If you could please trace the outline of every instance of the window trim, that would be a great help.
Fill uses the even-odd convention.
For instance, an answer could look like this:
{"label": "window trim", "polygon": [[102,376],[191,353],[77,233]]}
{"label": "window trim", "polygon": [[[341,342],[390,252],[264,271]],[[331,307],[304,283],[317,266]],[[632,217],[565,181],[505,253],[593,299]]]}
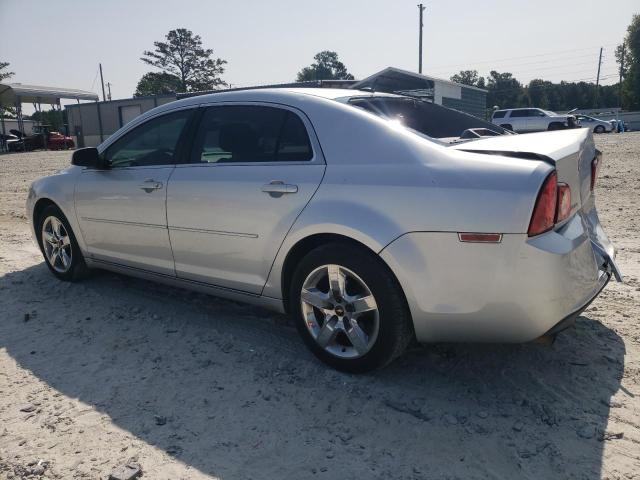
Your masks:
{"label": "window trim", "polygon": [[[326,164],[324,156],[312,124],[306,114],[296,107],[275,102],[255,101],[220,101],[198,104],[199,113],[193,117],[194,121],[189,126],[190,130],[186,142],[187,145],[183,152],[183,155],[179,158],[179,162],[175,164],[176,168],[194,167],[201,168],[211,168],[256,166],[311,165]],[[200,127],[202,118],[207,108],[214,107],[224,107],[226,106],[259,106],[283,109],[295,114],[302,122],[307,134],[312,151],[312,156],[310,160],[298,161],[243,162],[205,163],[189,163],[194,146],[194,141]]]}

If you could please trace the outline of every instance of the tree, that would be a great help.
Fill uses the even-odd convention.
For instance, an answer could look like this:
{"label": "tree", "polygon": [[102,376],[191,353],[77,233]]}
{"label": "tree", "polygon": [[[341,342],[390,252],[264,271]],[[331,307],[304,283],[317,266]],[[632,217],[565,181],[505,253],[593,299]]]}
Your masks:
{"label": "tree", "polygon": [[184,28],[179,28],[171,31],[166,35],[166,42],[154,42],[155,51],[143,51],[142,61],[178,78],[180,82],[179,90],[182,92],[191,91],[208,90],[227,85],[220,77],[224,73],[226,61],[219,58],[212,58],[213,49],[203,49],[201,37]]}
{"label": "tree", "polygon": [[618,64],[618,71],[622,70],[621,71],[623,77],[625,77],[629,69],[630,64],[632,59],[629,49],[621,44],[616,47],[615,52],[616,63]]}
{"label": "tree", "polygon": [[50,125],[52,131],[64,132],[64,127],[67,122],[67,110],[62,110],[58,111],[58,110],[52,108],[52,109],[39,112],[39,111],[34,112],[31,116],[31,120],[38,121],[46,125]]}
{"label": "tree", "polygon": [[497,105],[502,108],[512,108],[518,106],[518,102],[522,100],[523,88],[519,81],[514,78],[512,74],[507,72],[502,73],[492,70],[488,78],[487,85],[488,92],[487,97],[487,102],[490,107]]}
{"label": "tree", "polygon": [[[632,21],[627,30],[627,34],[625,38],[626,49],[624,61],[626,70],[622,87],[622,107],[629,110],[635,110],[640,109],[640,15],[637,14],[632,17]],[[620,54],[615,56],[619,63],[622,59],[622,50],[620,46]]]}
{"label": "tree", "polygon": [[450,77],[451,81],[462,84],[481,88],[485,88],[485,79],[479,76],[477,70],[463,70],[458,73]]}
{"label": "tree", "polygon": [[12,77],[14,74],[14,72],[8,71],[2,71],[5,70],[10,64],[7,62],[1,62],[0,60],[0,81]]}
{"label": "tree", "polygon": [[344,64],[340,61],[336,52],[332,51],[322,51],[314,56],[315,63],[302,69],[297,75],[297,81],[329,80],[334,79],[353,80],[354,76],[348,72]]}
{"label": "tree", "polygon": [[134,95],[134,97],[175,93],[176,92],[181,91],[182,84],[180,78],[169,73],[163,72],[149,72],[144,74],[138,83]]}

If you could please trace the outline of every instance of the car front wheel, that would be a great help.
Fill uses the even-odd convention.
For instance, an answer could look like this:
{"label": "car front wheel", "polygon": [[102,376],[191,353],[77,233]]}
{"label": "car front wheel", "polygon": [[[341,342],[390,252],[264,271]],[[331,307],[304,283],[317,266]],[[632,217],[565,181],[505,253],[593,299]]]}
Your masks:
{"label": "car front wheel", "polygon": [[333,243],[315,249],[305,256],[294,273],[290,294],[291,308],[299,332],[306,344],[320,360],[339,370],[355,373],[367,372],[384,366],[401,354],[414,337],[410,314],[402,291],[396,279],[379,257],[372,253],[348,244]]}
{"label": "car front wheel", "polygon": [[36,226],[39,244],[49,270],[58,278],[65,281],[71,281],[79,279],[86,273],[87,268],[83,257],[74,234],[65,216],[57,206],[51,205],[46,207],[38,219]]}
{"label": "car front wheel", "polygon": [[605,128],[601,125],[595,127],[594,132],[600,134],[605,132]]}

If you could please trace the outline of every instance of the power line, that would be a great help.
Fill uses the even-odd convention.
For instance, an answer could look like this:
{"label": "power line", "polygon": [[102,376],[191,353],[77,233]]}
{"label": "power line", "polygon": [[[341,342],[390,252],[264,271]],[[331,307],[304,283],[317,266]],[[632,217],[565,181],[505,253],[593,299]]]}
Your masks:
{"label": "power line", "polygon": [[[592,47],[588,47],[577,49],[573,49],[551,52],[537,54],[531,55],[489,60],[475,61],[472,62],[473,64],[478,64],[498,62],[502,61],[515,60],[545,56],[554,56],[558,54],[563,53],[582,51],[594,49],[601,47],[599,46],[594,46]],[[456,67],[468,65],[470,62],[466,62],[461,64],[437,65],[433,67],[434,69],[441,68]],[[610,44],[604,46],[607,47],[616,46],[616,44]]]}
{"label": "power line", "polygon": [[[589,54],[587,55],[580,55],[548,60],[548,59],[531,62],[520,63],[512,64],[508,64],[508,66],[500,65],[494,65],[492,69],[496,70],[497,69],[501,70],[506,68],[509,69],[515,68],[521,66],[535,65],[544,64],[552,64],[556,63],[561,64],[569,60],[573,60],[583,58],[592,58],[594,54]],[[435,72],[449,72],[450,70],[446,70],[432,70]],[[473,61],[472,65],[476,65]]]}

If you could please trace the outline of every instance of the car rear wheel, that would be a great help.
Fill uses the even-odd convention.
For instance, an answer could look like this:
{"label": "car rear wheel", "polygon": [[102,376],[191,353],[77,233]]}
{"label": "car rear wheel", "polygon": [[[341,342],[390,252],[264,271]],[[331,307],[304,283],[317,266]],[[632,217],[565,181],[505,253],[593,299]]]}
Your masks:
{"label": "car rear wheel", "polygon": [[332,243],[313,250],[303,258],[294,274],[290,291],[291,308],[299,332],[306,344],[320,360],[339,370],[355,373],[367,372],[384,366],[401,354],[414,337],[410,314],[402,291],[396,279],[379,257],[374,254],[348,244]]}
{"label": "car rear wheel", "polygon": [[513,131],[513,129],[512,125],[508,124],[499,125],[501,126],[501,127],[511,131]]}
{"label": "car rear wheel", "polygon": [[36,228],[39,244],[48,268],[59,280],[70,281],[78,280],[83,277],[87,270],[85,262],[74,234],[65,216],[57,206],[51,205],[44,209],[37,221]]}
{"label": "car rear wheel", "polygon": [[594,132],[600,134],[605,132],[605,128],[601,125],[599,125],[594,128]]}

